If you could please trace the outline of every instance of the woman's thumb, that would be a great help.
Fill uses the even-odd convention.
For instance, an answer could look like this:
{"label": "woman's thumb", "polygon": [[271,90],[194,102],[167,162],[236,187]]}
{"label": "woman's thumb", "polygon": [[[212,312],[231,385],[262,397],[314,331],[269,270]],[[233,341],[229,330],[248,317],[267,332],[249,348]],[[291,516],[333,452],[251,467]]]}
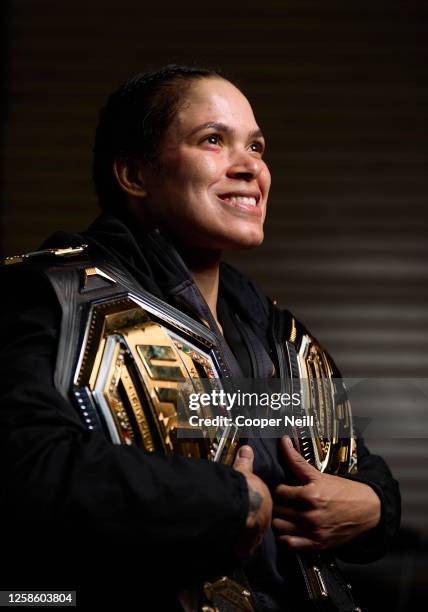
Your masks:
{"label": "woman's thumb", "polygon": [[244,472],[253,471],[253,466],[254,454],[252,449],[249,445],[245,445],[240,447],[234,462],[233,466],[236,470]]}

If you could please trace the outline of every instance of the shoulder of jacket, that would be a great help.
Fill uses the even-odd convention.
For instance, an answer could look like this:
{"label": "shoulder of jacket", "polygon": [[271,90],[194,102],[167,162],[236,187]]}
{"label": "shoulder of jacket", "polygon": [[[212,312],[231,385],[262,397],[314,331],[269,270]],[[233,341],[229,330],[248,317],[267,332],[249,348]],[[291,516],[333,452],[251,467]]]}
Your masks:
{"label": "shoulder of jacket", "polygon": [[82,242],[80,245],[74,246],[67,246],[56,248],[49,248],[6,257],[0,260],[0,264],[3,266],[31,263],[43,263],[47,264],[58,263],[62,261],[68,261],[73,258],[80,256],[86,252],[88,248],[87,244]]}
{"label": "shoulder of jacket", "polygon": [[30,291],[34,293],[39,291],[43,293],[46,288],[46,283],[51,286],[54,278],[66,279],[70,278],[70,272],[73,276],[79,276],[79,270],[94,266],[92,250],[82,237],[63,233],[55,234],[43,244],[41,249],[7,257],[0,261],[0,274],[1,282],[5,290],[9,292],[21,292]]}
{"label": "shoulder of jacket", "polygon": [[[298,353],[303,351],[305,353],[309,351],[325,355],[326,359],[329,361],[332,372],[335,377],[340,378],[341,376],[340,370],[329,352],[303,323],[296,318],[288,309],[279,308],[275,300],[271,300],[271,307],[281,314],[282,320],[282,340],[286,340],[294,345]],[[306,346],[306,350],[302,349]]]}
{"label": "shoulder of jacket", "polygon": [[36,250],[6,257],[0,261],[1,267],[10,266],[15,268],[27,267],[23,264],[30,264],[30,267],[40,265],[41,268],[52,265],[57,265],[62,262],[69,263],[76,261],[80,258],[88,258],[90,249],[88,243],[82,235],[61,231],[57,231],[44,241],[40,248]]}
{"label": "shoulder of jacket", "polygon": [[270,303],[271,312],[276,314],[276,318],[281,319],[280,330],[281,339],[286,340],[293,343],[293,344],[300,343],[300,339],[305,335],[309,335],[307,328],[297,319],[291,311],[278,305],[278,300],[270,297],[268,299]]}

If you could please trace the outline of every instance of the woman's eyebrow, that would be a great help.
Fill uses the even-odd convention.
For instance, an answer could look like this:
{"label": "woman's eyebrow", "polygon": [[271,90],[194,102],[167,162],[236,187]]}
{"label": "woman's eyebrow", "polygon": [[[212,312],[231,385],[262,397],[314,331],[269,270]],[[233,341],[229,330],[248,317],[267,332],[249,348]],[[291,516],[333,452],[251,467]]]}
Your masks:
{"label": "woman's eyebrow", "polygon": [[[191,130],[188,135],[190,136],[196,133],[201,130],[206,129],[214,129],[221,132],[231,135],[235,134],[236,130],[233,128],[223,123],[219,122],[207,122],[196,127]],[[260,128],[257,128],[249,133],[249,138],[264,138],[262,132]]]}

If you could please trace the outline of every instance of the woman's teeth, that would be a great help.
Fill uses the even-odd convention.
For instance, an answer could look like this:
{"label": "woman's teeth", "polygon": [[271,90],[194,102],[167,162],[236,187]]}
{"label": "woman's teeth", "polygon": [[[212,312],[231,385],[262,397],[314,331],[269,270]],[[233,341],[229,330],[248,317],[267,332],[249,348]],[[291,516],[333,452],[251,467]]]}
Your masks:
{"label": "woman's teeth", "polygon": [[256,198],[254,197],[238,196],[227,196],[223,198],[222,199],[232,204],[238,204],[252,206],[256,206]]}

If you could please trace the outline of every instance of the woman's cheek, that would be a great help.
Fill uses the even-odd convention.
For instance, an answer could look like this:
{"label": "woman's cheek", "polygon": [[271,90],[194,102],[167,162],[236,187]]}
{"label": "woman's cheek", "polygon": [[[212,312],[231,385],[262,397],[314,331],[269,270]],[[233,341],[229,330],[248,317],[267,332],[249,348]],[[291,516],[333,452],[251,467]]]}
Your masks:
{"label": "woman's cheek", "polygon": [[218,149],[212,149],[214,150],[200,152],[199,154],[193,156],[187,160],[187,167],[186,174],[194,181],[199,183],[210,182],[214,179],[217,179],[221,176],[224,164],[222,152]]}

